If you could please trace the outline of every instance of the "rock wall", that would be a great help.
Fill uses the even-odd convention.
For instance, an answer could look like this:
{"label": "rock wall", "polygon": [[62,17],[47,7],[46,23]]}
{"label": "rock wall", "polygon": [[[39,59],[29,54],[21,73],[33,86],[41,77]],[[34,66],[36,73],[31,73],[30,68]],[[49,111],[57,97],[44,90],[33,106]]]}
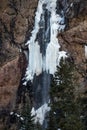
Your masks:
{"label": "rock wall", "polygon": [[[63,50],[64,50],[68,53],[70,54],[74,61],[78,70],[80,83],[81,83],[81,91],[83,91],[83,93],[86,89],[87,91],[87,81],[85,80],[87,80],[86,76],[87,78],[87,73],[86,71],[87,69],[85,53],[85,45],[87,45],[87,16],[86,18],[87,14],[87,1],[85,0],[84,1],[80,0],[71,0],[66,2],[64,1],[63,1],[59,3],[63,6],[62,7],[65,11],[65,16],[67,24],[65,31],[60,33],[58,36],[59,41]],[[65,5],[67,6],[64,6]]]}
{"label": "rock wall", "polygon": [[23,68],[24,66],[23,65],[24,63],[25,65],[24,60],[22,57],[18,56],[16,57],[14,57],[16,58],[4,64],[0,69],[0,110],[4,109],[2,108],[10,109],[10,110],[14,107],[16,99],[16,94],[20,81],[22,73],[24,68]]}
{"label": "rock wall", "polygon": [[35,11],[37,7],[38,0],[1,0],[0,3],[0,110],[4,109],[8,109],[12,110],[13,107],[14,109],[16,99],[16,95],[22,74],[23,74],[26,67],[27,62],[23,53],[23,52],[26,48],[24,45],[29,37],[30,37],[32,28],[33,28]]}

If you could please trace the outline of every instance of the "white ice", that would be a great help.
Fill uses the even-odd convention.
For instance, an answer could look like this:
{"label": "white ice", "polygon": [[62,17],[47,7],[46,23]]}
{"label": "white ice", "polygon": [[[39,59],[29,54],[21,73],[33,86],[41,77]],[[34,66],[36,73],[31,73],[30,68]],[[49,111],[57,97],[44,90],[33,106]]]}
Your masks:
{"label": "white ice", "polygon": [[85,57],[87,60],[87,45],[85,45]]}
{"label": "white ice", "polygon": [[40,52],[40,45],[39,47],[38,42],[34,43],[36,44],[32,43],[29,47],[29,63],[26,73],[26,79],[29,80],[29,79],[32,80],[34,75],[34,74],[39,75],[42,71],[42,54]]}
{"label": "white ice", "polygon": [[[32,35],[26,44],[28,45],[29,53],[28,66],[26,70],[26,76],[25,74],[26,80],[26,81],[30,80],[34,80],[33,79],[34,74],[38,75],[43,72],[42,71],[42,70],[45,71],[45,70],[51,74],[54,74],[56,70],[56,66],[60,63],[58,63],[60,60],[60,55],[65,56],[64,55],[66,53],[61,52],[63,51],[59,51],[60,46],[58,40],[57,36],[58,32],[61,32],[59,31],[64,30],[65,26],[66,25],[60,25],[61,22],[63,22],[64,18],[57,14],[56,13],[56,1],[58,0],[39,0],[38,7],[36,13],[35,20],[35,24],[34,28],[32,32]],[[42,57],[42,54],[40,52],[40,47],[37,41],[34,40],[36,40],[36,36],[39,30],[39,24],[41,15],[43,12],[43,11],[42,7],[45,2],[47,4],[46,8],[51,12],[50,25],[50,31],[51,29],[50,36],[51,34],[50,38],[50,42],[47,47],[46,52],[46,56],[44,57]],[[22,83],[25,85],[26,85],[26,82]],[[63,53],[63,55],[62,54]]]}
{"label": "white ice", "polygon": [[[34,28],[32,32],[32,35],[26,44],[28,45],[29,53],[28,66],[26,70],[25,80],[27,80],[22,84],[26,85],[27,81],[30,80],[32,81],[35,74],[38,76],[38,75],[42,73],[42,71],[46,71],[47,73],[54,74],[56,70],[56,66],[59,65],[59,64],[61,57],[66,57],[66,52],[58,50],[60,49],[60,47],[57,35],[58,35],[58,33],[64,30],[65,26],[66,25],[60,23],[64,23],[64,17],[59,16],[61,15],[56,14],[56,4],[57,0],[39,0],[39,1],[36,13],[35,20],[35,24]],[[50,32],[50,44],[49,42],[46,51],[46,55],[44,56],[43,57],[40,51],[40,47],[37,41],[36,42],[36,37],[39,30],[39,25],[41,14],[43,13],[43,9],[42,8],[43,4],[44,4],[48,5],[46,7],[50,12],[51,13],[50,24],[49,26],[51,31]],[[31,112],[33,117],[33,115],[35,116],[34,118],[35,122],[40,122],[38,123],[43,124],[44,118],[46,114],[50,109],[46,103],[45,104],[40,107],[40,108],[36,110],[33,107]]]}
{"label": "white ice", "polygon": [[33,108],[32,107],[31,116],[34,116],[34,121],[35,123],[39,122],[42,126],[46,113],[50,111],[50,108],[46,102],[45,104],[40,107],[40,108],[36,110]]}
{"label": "white ice", "polygon": [[58,32],[58,30],[61,31],[59,30],[64,29],[64,25],[60,25],[59,23],[61,22],[62,18],[58,15],[56,14],[55,10],[51,12],[51,17],[50,21],[51,27],[50,26],[51,30],[51,38],[49,39],[51,39],[49,44],[48,45],[47,49],[46,50],[46,71],[50,73],[50,74],[54,74],[56,70],[56,66],[59,65],[59,64],[61,57],[65,57],[66,55],[67,54],[63,51],[59,51],[60,46],[58,40],[57,36]]}

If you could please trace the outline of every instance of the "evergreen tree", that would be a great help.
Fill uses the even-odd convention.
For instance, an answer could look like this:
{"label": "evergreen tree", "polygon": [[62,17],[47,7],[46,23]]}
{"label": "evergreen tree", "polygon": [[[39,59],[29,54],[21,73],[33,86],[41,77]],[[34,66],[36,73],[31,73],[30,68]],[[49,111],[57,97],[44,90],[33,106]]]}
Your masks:
{"label": "evergreen tree", "polygon": [[35,130],[43,130],[43,127],[38,121],[35,125]]}
{"label": "evergreen tree", "polygon": [[84,128],[80,118],[81,111],[81,107],[80,104],[77,99],[75,94],[75,90],[78,86],[76,81],[75,72],[75,68],[74,64],[67,60],[65,60],[61,59],[60,64],[61,65],[57,67],[57,70],[53,78],[52,79],[50,94],[50,99],[51,99],[50,103],[51,111],[49,113],[48,126],[47,130],[58,130],[58,128],[64,130],[84,130]]}
{"label": "evergreen tree", "polygon": [[20,128],[19,130],[34,130],[34,124],[33,117],[31,115],[31,110],[29,101],[27,100],[23,107],[22,114],[21,113],[23,120],[24,121],[20,122],[20,126],[19,124]]}
{"label": "evergreen tree", "polygon": [[83,93],[83,95],[81,99],[81,103],[83,103],[81,105],[83,106],[82,113],[82,119],[85,126],[85,129],[83,130],[87,130],[87,91]]}
{"label": "evergreen tree", "polygon": [[34,123],[34,116],[31,116],[31,109],[29,99],[27,95],[26,100],[26,101],[22,109],[22,113],[21,114],[23,119],[24,120],[19,123],[19,127],[18,130],[42,130],[42,126],[38,123]]}

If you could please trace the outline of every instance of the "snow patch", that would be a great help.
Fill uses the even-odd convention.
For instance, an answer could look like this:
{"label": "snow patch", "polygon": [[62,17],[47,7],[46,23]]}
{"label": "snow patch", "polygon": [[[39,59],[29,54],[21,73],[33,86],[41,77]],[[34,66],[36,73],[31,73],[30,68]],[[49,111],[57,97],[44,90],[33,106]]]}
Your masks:
{"label": "snow patch", "polygon": [[87,45],[85,45],[85,57],[87,60]]}
{"label": "snow patch", "polygon": [[22,121],[25,119],[19,114],[14,112],[10,112],[10,116],[13,116],[18,118]]}
{"label": "snow patch", "polygon": [[46,102],[45,104],[41,106],[41,107],[36,110],[35,110],[33,106],[31,113],[31,116],[34,116],[34,122],[37,123],[38,122],[42,125],[45,118],[46,113],[50,111],[50,108]]}
{"label": "snow patch", "polygon": [[67,58],[68,56],[66,52],[64,51],[60,51],[58,52],[58,56],[57,65],[59,66],[61,58]]}
{"label": "snow patch", "polygon": [[10,115],[13,115],[14,113],[15,112],[10,112]]}

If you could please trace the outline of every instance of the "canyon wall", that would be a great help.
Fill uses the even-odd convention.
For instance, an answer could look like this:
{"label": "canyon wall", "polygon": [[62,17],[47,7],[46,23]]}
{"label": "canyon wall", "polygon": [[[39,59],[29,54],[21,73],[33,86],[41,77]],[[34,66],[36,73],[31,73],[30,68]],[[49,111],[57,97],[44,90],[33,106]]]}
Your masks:
{"label": "canyon wall", "polygon": [[20,83],[20,79],[21,79],[26,67],[27,63],[24,53],[22,53],[26,51],[26,47],[24,47],[24,45],[29,38],[31,34],[31,30],[33,29],[35,12],[36,10],[38,1],[36,0],[1,0],[0,3],[0,110],[7,109],[5,110],[9,109],[11,110],[14,108],[16,100],[16,96],[18,88]]}
{"label": "canyon wall", "polygon": [[[33,29],[35,12],[37,7],[38,1],[39,0],[18,0],[20,1],[14,0],[1,0],[0,3],[0,111],[4,108],[12,109],[15,105],[16,95],[20,81],[26,67],[27,62],[23,53],[27,48],[25,45],[26,41],[28,40],[31,35],[31,30]],[[86,88],[87,87],[86,82],[86,66],[85,49],[85,45],[87,45],[87,4],[86,0],[82,1],[83,0],[71,0],[64,3],[64,1],[58,0],[58,6],[60,10],[62,7],[65,13],[66,23],[67,24],[66,28],[64,32],[59,33],[58,38],[61,45],[61,49],[64,50],[71,55],[78,69],[82,83],[82,88]]]}
{"label": "canyon wall", "polygon": [[74,61],[79,74],[79,79],[81,86],[81,92],[83,92],[87,90],[87,80],[86,82],[87,78],[86,79],[87,75],[87,64],[86,66],[87,62],[87,58],[86,54],[85,47],[87,44],[87,1],[85,0],[84,1],[80,0],[71,0],[67,2],[66,2],[66,6],[64,6],[65,3],[60,1],[61,6],[65,9],[65,16],[67,25],[65,31],[60,33],[58,36],[59,42],[61,44],[61,48],[70,54],[73,59],[73,61]]}

